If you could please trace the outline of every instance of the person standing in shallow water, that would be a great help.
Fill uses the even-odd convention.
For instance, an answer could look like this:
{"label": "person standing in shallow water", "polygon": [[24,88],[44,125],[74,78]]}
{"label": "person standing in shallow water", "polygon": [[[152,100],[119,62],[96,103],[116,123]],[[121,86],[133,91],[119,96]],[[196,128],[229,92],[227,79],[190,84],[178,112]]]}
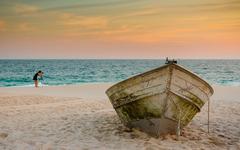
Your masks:
{"label": "person standing in shallow water", "polygon": [[38,86],[38,77],[42,78],[43,77],[43,73],[40,69],[33,77],[34,82],[36,89]]}

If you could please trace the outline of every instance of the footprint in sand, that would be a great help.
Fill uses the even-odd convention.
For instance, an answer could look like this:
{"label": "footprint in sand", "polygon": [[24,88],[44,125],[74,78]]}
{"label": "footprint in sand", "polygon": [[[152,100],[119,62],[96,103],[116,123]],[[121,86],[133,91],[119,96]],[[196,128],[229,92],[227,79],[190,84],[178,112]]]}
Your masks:
{"label": "footprint in sand", "polygon": [[1,139],[5,139],[8,135],[7,133],[0,133],[0,137]]}

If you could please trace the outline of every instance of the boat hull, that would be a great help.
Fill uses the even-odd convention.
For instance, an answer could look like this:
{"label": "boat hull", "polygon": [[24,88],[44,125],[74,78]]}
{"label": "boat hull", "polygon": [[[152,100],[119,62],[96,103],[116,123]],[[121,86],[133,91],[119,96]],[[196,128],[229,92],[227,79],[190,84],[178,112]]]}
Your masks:
{"label": "boat hull", "polygon": [[204,103],[208,101],[210,96],[213,94],[213,90],[209,84],[193,73],[176,64],[170,64],[133,77],[119,83],[109,88],[106,92],[121,121],[127,126],[137,128],[152,135],[158,136],[162,134],[176,132],[178,124],[182,128],[187,125],[200,110],[204,104]]}

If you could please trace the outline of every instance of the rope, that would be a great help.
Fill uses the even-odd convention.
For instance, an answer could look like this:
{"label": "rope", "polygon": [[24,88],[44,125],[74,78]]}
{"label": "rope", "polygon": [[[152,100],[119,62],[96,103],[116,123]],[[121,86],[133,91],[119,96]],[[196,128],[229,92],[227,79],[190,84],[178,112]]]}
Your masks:
{"label": "rope", "polygon": [[210,133],[210,98],[208,101],[208,133]]}

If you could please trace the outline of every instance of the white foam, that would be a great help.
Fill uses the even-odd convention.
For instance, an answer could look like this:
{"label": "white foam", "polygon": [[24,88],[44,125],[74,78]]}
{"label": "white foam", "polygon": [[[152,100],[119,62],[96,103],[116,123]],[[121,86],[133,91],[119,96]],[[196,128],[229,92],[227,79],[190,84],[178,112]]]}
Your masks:
{"label": "white foam", "polygon": [[[24,85],[12,86],[6,88],[17,87],[35,87],[35,84],[30,84],[26,85]],[[40,87],[44,87],[49,86],[49,85],[41,83],[40,81],[38,85]]]}

